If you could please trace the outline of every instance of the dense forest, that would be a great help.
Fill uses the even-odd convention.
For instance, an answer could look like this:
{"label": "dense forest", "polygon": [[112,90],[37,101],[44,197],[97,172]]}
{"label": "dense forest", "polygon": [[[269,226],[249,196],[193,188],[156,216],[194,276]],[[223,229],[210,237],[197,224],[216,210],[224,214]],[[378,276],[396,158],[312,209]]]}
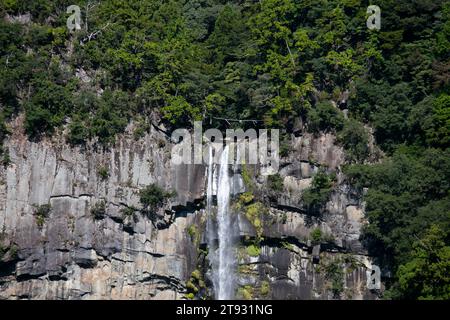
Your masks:
{"label": "dense forest", "polygon": [[[450,299],[450,2],[443,0],[241,0],[180,0],[104,1],[0,0],[0,141],[10,134],[8,123],[19,115],[24,115],[24,127],[30,139],[37,140],[48,134],[64,133],[68,143],[81,146],[92,138],[107,148],[131,120],[136,122],[135,136],[140,137],[149,127],[149,119],[159,119],[167,128],[192,127],[194,120],[204,120],[204,126],[224,127],[224,123],[213,119],[214,115],[232,118],[261,120],[260,125],[269,128],[283,128],[283,136],[286,140],[300,119],[312,133],[328,132],[335,133],[348,158],[344,171],[349,182],[364,195],[368,224],[364,231],[364,243],[387,275],[387,289],[383,297],[395,299]],[[367,8],[371,3],[381,7],[381,30],[369,30],[366,25]],[[72,3],[81,7],[81,29],[71,33],[66,25],[69,15],[66,10]],[[370,161],[370,138],[372,134],[379,149],[378,161]],[[11,162],[6,148],[0,148],[0,161],[6,166]],[[31,13],[29,23],[18,22],[11,18]]]}

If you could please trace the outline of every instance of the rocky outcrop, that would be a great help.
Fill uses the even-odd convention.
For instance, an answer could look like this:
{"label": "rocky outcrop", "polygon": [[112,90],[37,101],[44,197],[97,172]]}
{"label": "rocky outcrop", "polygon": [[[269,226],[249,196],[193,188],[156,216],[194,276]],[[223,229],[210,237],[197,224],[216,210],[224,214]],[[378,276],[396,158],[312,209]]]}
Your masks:
{"label": "rocky outcrop", "polygon": [[330,252],[321,253],[321,261],[317,262],[312,259],[312,252],[305,247],[299,247],[293,244],[285,244],[285,247],[273,246],[273,244],[267,244],[262,247],[260,256],[253,258],[245,258],[240,261],[240,267],[239,286],[253,298],[272,299],[299,299],[303,300],[318,299],[375,299],[376,295],[367,289],[367,267],[371,263],[365,255],[351,255],[342,253]]}
{"label": "rocky outcrop", "polygon": [[[72,148],[63,142],[55,140],[44,140],[37,143],[26,140],[19,130],[5,143],[9,148],[12,164],[1,170],[0,201],[0,229],[9,244],[18,248],[14,261],[4,261],[4,265],[9,263],[9,270],[2,266],[0,298],[55,298],[62,299],[79,298],[100,299],[159,298],[180,298],[184,288],[184,280],[190,272],[190,265],[195,263],[195,250],[187,239],[185,230],[198,213],[183,215],[183,208],[188,208],[188,202],[202,197],[204,169],[200,167],[170,167],[170,147],[161,145],[165,140],[165,136],[155,130],[140,141],[123,137],[109,150],[96,149],[93,145],[82,148]],[[167,222],[162,228],[138,212],[132,217],[125,217],[121,209],[129,207],[139,207],[138,189],[155,182],[164,188],[177,190],[177,196],[162,209],[162,220]],[[50,203],[51,209],[41,227],[35,214],[38,207]],[[102,200],[105,204],[106,214],[103,219],[95,219],[91,212],[94,205]],[[106,178],[98,174],[100,167],[108,173]]]}
{"label": "rocky outcrop", "polygon": [[[204,228],[205,167],[200,165],[171,165],[170,158],[171,144],[163,132],[152,127],[150,132],[138,141],[126,134],[118,138],[117,143],[108,149],[101,148],[94,144],[75,148],[66,144],[60,135],[34,142],[27,140],[21,129],[19,117],[13,125],[13,133],[4,144],[9,148],[11,164],[0,171],[0,299],[182,299],[186,293],[186,284],[193,270],[199,267],[199,247],[205,245],[188,229],[195,224],[200,233]],[[326,299],[335,297],[327,283],[329,279],[318,263],[314,263],[310,233],[316,228],[334,236],[334,246],[321,248],[322,260],[336,261],[345,268],[343,278],[346,298],[360,298],[372,296],[364,287],[366,269],[371,264],[359,242],[360,227],[363,222],[363,204],[352,195],[338,170],[344,159],[343,150],[336,146],[332,135],[317,137],[306,134],[299,137],[293,137],[292,152],[283,162],[280,172],[287,191],[265,218],[261,251],[256,258],[241,254],[239,283],[241,287],[264,284],[264,294],[255,294],[254,298]],[[309,186],[319,163],[338,173],[338,185],[326,207],[326,213],[320,219],[311,217],[302,211],[300,204],[302,191]],[[169,200],[150,217],[140,212],[139,190],[153,182],[167,190],[176,190],[176,196]],[[243,243],[255,236],[254,228],[242,214],[239,220]],[[104,203],[104,215],[96,216],[92,210],[100,203]],[[38,215],[43,205],[50,205],[48,215]]]}

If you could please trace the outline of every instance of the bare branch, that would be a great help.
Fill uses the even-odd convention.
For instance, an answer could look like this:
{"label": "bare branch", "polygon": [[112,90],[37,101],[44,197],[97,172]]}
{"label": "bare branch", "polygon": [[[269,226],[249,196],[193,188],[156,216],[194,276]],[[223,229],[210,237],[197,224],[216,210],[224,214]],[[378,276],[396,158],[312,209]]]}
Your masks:
{"label": "bare branch", "polygon": [[292,55],[290,48],[286,39],[285,38],[285,43],[288,50],[291,62],[294,68],[296,67],[295,62]]}
{"label": "bare branch", "polygon": [[98,3],[92,3],[89,1],[86,6],[85,24],[85,29],[88,33],[88,22],[89,10],[95,8],[100,3],[96,2]]}
{"label": "bare branch", "polygon": [[113,24],[109,22],[108,22],[100,29],[96,31],[91,33],[87,36],[83,38],[80,42],[80,45],[84,45],[86,42],[90,42],[93,39],[99,34],[111,25]]}
{"label": "bare branch", "polygon": [[217,120],[223,120],[227,122],[229,125],[229,122],[251,122],[255,123],[256,122],[263,122],[262,120],[252,119],[232,119],[228,118],[214,117],[210,117]]}

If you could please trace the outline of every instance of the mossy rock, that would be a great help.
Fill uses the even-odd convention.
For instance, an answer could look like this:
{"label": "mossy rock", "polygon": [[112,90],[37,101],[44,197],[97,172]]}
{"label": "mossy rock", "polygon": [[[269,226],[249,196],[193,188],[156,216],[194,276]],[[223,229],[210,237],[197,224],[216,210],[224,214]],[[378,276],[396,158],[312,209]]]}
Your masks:
{"label": "mossy rock", "polygon": [[260,288],[260,292],[261,296],[267,296],[270,292],[270,285],[268,281],[262,281]]}
{"label": "mossy rock", "polygon": [[247,254],[252,257],[257,257],[259,256],[261,252],[260,247],[257,246],[252,244],[253,245],[248,246],[246,252],[247,250]]}
{"label": "mossy rock", "polygon": [[246,285],[248,286],[240,287],[238,290],[238,296],[245,300],[253,300],[253,297],[254,291],[253,287]]}
{"label": "mossy rock", "polygon": [[193,293],[189,293],[184,296],[186,299],[192,300],[196,297],[195,296]]}
{"label": "mossy rock", "polygon": [[262,218],[268,211],[266,207],[260,202],[256,202],[247,206],[245,210],[245,216],[254,227],[256,231],[258,237],[261,237],[263,230]]}
{"label": "mossy rock", "polygon": [[250,171],[252,171],[248,166],[244,164],[241,168],[241,175],[245,186],[247,190],[251,192],[255,189],[255,185],[252,178],[253,172]]}
{"label": "mossy rock", "polygon": [[191,277],[194,279],[198,281],[200,281],[202,278],[201,272],[197,269],[193,271],[192,270]]}
{"label": "mossy rock", "polygon": [[200,241],[200,234],[197,226],[195,225],[190,225],[187,230],[187,234],[188,233],[190,237],[192,242],[197,243]]}
{"label": "mossy rock", "polygon": [[254,197],[254,195],[250,192],[246,192],[242,194],[241,194],[239,198],[239,201],[246,205],[251,203],[253,201]]}
{"label": "mossy rock", "polygon": [[186,287],[188,290],[189,291],[196,293],[200,290],[192,283],[194,282],[188,281],[186,283]]}

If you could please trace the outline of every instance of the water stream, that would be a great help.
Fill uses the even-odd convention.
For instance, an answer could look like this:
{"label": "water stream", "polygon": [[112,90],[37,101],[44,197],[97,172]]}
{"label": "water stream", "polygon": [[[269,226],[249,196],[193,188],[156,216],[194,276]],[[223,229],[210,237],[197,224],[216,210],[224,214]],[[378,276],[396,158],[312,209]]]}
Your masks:
{"label": "water stream", "polygon": [[233,222],[230,209],[230,199],[232,191],[232,179],[230,179],[229,150],[227,145],[223,150],[220,158],[220,162],[216,188],[217,200],[216,228],[214,228],[212,218],[212,209],[214,178],[214,166],[212,162],[212,151],[210,148],[209,155],[207,189],[207,201],[208,219],[207,226],[209,249],[211,253],[214,252],[211,256],[212,275],[215,294],[216,299],[221,300],[234,299],[235,275],[235,260],[234,235]]}

